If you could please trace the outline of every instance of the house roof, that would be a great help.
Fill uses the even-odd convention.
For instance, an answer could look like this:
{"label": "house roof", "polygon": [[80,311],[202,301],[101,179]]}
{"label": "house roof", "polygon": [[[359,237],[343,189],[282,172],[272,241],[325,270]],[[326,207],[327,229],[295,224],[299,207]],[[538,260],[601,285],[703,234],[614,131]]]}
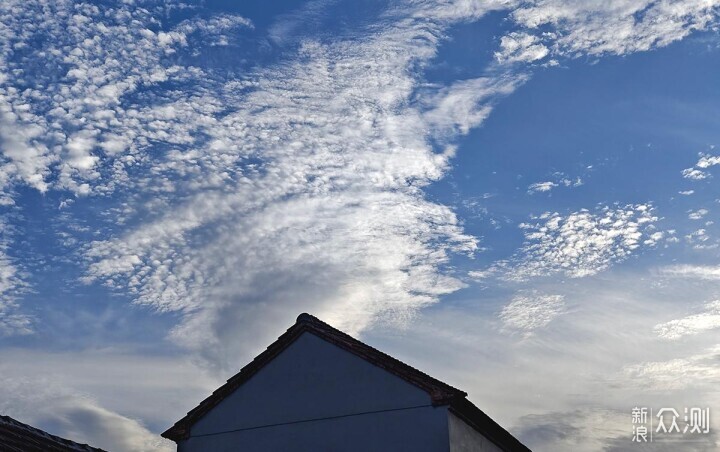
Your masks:
{"label": "house roof", "polygon": [[176,442],[189,438],[190,430],[193,424],[227,397],[285,349],[305,332],[309,332],[403,379],[428,393],[433,405],[438,406],[448,405],[450,410],[503,449],[515,451],[525,451],[529,450],[509,433],[466,399],[466,393],[430,376],[415,368],[362,342],[308,314],[304,313],[299,315],[296,322],[274,342],[235,375],[161,435]]}
{"label": "house roof", "polygon": [[105,452],[100,449],[92,447],[86,444],[77,443],[48,433],[44,431],[18,421],[10,417],[0,415],[0,450],[10,452]]}

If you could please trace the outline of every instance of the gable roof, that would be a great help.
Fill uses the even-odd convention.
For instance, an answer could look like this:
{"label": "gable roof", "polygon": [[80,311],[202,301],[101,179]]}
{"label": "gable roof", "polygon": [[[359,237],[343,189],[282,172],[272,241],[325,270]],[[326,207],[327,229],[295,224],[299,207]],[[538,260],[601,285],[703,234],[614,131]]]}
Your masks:
{"label": "gable roof", "polygon": [[301,335],[307,331],[366,361],[391,373],[427,392],[433,405],[438,406],[448,405],[451,411],[499,446],[514,451],[524,451],[529,450],[510,434],[474,405],[466,399],[466,393],[426,374],[417,369],[394,358],[336,329],[307,313],[299,314],[296,322],[274,342],[235,375],[161,435],[176,442],[189,438],[190,430],[193,424],[222,401],[283,351]]}
{"label": "gable roof", "polygon": [[92,447],[86,444],[77,443],[48,433],[44,431],[18,421],[10,417],[0,415],[0,448],[2,451],[15,452],[105,452],[100,449]]}

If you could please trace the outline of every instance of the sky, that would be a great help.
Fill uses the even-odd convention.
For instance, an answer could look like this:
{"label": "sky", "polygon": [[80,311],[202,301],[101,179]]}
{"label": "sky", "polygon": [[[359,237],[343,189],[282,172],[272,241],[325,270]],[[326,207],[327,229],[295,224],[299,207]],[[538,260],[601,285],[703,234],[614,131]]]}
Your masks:
{"label": "sky", "polygon": [[[6,0],[0,3],[0,412],[61,436],[114,451],[175,450],[158,436],[307,312],[466,392],[474,403],[534,450],[717,450],[720,366],[720,187],[720,84],[720,0],[467,0],[155,1]],[[632,443],[631,409],[710,407],[711,433],[640,445]]]}

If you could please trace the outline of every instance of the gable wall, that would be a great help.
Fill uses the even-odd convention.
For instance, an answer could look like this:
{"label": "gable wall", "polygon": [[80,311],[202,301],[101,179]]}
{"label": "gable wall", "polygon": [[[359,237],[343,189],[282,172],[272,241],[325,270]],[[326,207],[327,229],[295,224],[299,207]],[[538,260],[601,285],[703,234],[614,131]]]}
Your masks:
{"label": "gable wall", "polygon": [[178,452],[266,452],[279,451],[306,452],[357,452],[380,451],[407,452],[450,452],[447,425],[447,407],[429,408],[390,412],[281,425],[203,437],[192,437],[179,443]]}
{"label": "gable wall", "polygon": [[306,332],[244,384],[198,421],[191,429],[191,439],[181,442],[179,450],[189,452],[197,450],[343,450],[385,450],[445,451],[449,449],[447,407],[432,407],[429,395],[413,385],[314,335]]}

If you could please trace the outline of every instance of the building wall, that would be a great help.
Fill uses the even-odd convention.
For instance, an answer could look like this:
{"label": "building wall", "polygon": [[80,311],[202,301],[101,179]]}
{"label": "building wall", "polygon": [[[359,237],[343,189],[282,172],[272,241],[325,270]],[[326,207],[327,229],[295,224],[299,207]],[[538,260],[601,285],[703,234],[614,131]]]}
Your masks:
{"label": "building wall", "polygon": [[503,452],[501,449],[461,419],[448,411],[448,416],[450,443],[450,452]]}
{"label": "building wall", "polygon": [[191,430],[190,438],[179,443],[179,452],[211,451],[361,451],[376,450],[449,452],[448,412],[446,407],[432,407],[427,393],[399,378],[309,333],[304,333],[284,351],[211,411],[195,423]]}
{"label": "building wall", "polygon": [[313,452],[357,452],[380,451],[407,452],[449,452],[449,444],[444,409],[423,408],[410,412],[388,412],[377,414],[282,425],[206,437],[193,437],[180,443],[178,452],[212,451],[223,452],[269,452],[276,451]]}

